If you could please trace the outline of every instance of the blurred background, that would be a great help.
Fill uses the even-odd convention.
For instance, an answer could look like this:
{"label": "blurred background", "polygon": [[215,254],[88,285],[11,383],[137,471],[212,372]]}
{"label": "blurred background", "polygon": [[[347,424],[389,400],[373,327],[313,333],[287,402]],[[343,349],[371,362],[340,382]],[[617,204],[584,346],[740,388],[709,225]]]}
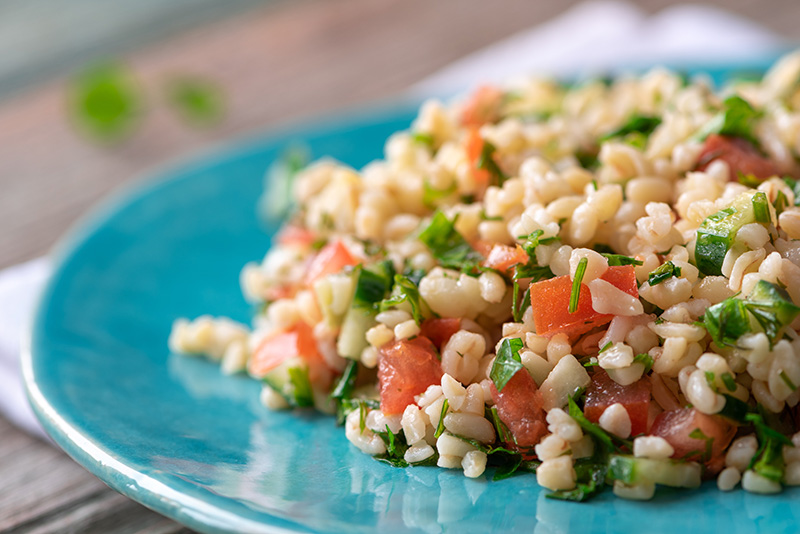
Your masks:
{"label": "blurred background", "polygon": [[[152,169],[225,140],[334,110],[397,97],[454,61],[516,33],[536,27],[576,7],[572,0],[224,0],[0,0],[0,269],[43,255],[71,223],[104,195]],[[188,531],[112,492],[51,446],[20,431],[0,416],[0,532],[82,532],[171,533]],[[795,0],[718,0],[702,4],[721,8],[748,21],[770,45],[778,49],[800,42],[800,3]],[[674,4],[666,0],[641,0],[630,5],[645,17],[662,11]],[[580,34],[580,27],[558,36],[567,48]]]}

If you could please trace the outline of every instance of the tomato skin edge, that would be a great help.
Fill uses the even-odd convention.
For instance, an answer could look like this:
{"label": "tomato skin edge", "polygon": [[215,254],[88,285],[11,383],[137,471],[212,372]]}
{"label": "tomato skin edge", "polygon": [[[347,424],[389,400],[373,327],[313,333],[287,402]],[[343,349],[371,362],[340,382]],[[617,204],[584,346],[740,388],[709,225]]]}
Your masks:
{"label": "tomato skin edge", "polygon": [[[601,314],[594,311],[591,302],[591,292],[587,284],[582,284],[577,307],[575,313],[569,313],[569,302],[572,289],[572,281],[568,274],[534,283],[529,288],[535,328],[538,335],[551,336],[560,333],[565,333],[570,336],[576,336],[587,332],[612,320],[614,316],[610,314]],[[610,266],[600,278],[635,297],[638,297],[638,288],[633,265]]]}

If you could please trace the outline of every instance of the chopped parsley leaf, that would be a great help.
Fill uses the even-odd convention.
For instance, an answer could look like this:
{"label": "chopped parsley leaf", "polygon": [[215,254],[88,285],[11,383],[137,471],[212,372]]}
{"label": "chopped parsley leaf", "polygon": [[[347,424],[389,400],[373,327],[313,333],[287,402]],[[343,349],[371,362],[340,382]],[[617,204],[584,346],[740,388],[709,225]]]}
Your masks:
{"label": "chopped parsley leaf", "polygon": [[760,113],[751,106],[751,104],[738,95],[732,95],[724,100],[722,109],[707,123],[698,131],[698,139],[702,141],[712,134],[717,134],[743,138],[757,145],[753,130],[756,119],[760,117]]}
{"label": "chopped parsley leaf", "polygon": [[422,299],[419,292],[418,286],[406,276],[398,274],[394,276],[394,285],[391,293],[389,297],[381,301],[378,305],[379,311],[384,311],[404,302],[408,302],[411,308],[411,314],[416,323],[420,324],[422,320]]}
{"label": "chopped parsley leaf", "polygon": [[735,344],[739,337],[753,331],[753,324],[751,319],[757,323],[773,344],[778,339],[780,330],[794,320],[800,312],[800,307],[794,305],[786,291],[776,285],[760,279],[746,300],[731,297],[707,309],[703,318],[705,326],[715,343],[720,346],[731,346]]}
{"label": "chopped parsley leaf", "polygon": [[484,140],[480,156],[476,164],[477,169],[486,170],[490,175],[493,184],[500,186],[509,178],[502,170],[494,159],[494,155],[496,148],[489,142]]}
{"label": "chopped parsley leaf", "polygon": [[434,145],[434,139],[432,134],[424,132],[415,132],[411,134],[411,140],[416,143],[424,146],[433,151]]}
{"label": "chopped parsley leaf", "polygon": [[640,363],[644,365],[644,374],[649,373],[652,368],[654,361],[653,357],[646,353],[640,353],[635,356],[632,363]]}
{"label": "chopped parsley leaf", "polygon": [[679,277],[681,274],[681,268],[677,266],[671,261],[669,260],[651,272],[648,277],[648,282],[650,286],[657,285],[673,277]]}
{"label": "chopped parsley leaf", "polygon": [[732,373],[724,372],[720,377],[725,387],[728,391],[733,392],[737,389],[737,386],[735,380],[731,374]]}
{"label": "chopped parsley leaf", "polygon": [[647,140],[652,133],[662,122],[661,118],[655,116],[639,115],[634,115],[629,118],[627,122],[617,129],[603,136],[599,140],[601,143],[611,139],[620,138],[625,142],[637,148],[642,149],[646,146]]}
{"label": "chopped parsley leaf", "polygon": [[757,413],[748,413],[744,418],[755,427],[759,447],[748,467],[767,479],[780,483],[784,477],[785,465],[783,458],[783,446],[794,446],[791,440],[767,424],[764,410],[760,405]]}
{"label": "chopped parsley leaf", "polygon": [[583,257],[579,262],[575,274],[570,295],[569,305],[568,309],[569,313],[575,313],[577,310],[582,282],[588,263],[588,258]]}
{"label": "chopped parsley leaf", "polygon": [[791,189],[794,195],[794,206],[800,206],[800,181],[795,180],[789,177],[784,177],[783,180]]}
{"label": "chopped parsley leaf", "polygon": [[429,249],[433,255],[443,267],[452,268],[464,271],[471,271],[477,268],[479,263],[484,259],[482,255],[475,251],[464,238],[455,228],[456,217],[452,220],[448,219],[441,211],[437,211],[432,218],[430,224],[420,233],[419,238]]}
{"label": "chopped parsley leaf", "polygon": [[519,352],[523,347],[523,343],[521,339],[517,338],[506,338],[502,342],[495,359],[490,372],[490,377],[498,392],[502,391],[510,379],[519,371],[523,368]]}
{"label": "chopped parsley leaf", "polygon": [[518,323],[522,322],[522,318],[526,310],[531,305],[530,298],[530,287],[524,292],[521,299],[519,297],[520,287],[516,279],[513,284],[512,315],[514,322]]}
{"label": "chopped parsley leaf", "polygon": [[435,431],[434,436],[435,438],[439,438],[445,430],[444,421],[446,415],[449,409],[449,403],[447,399],[445,399],[442,405],[442,408],[440,414],[439,422]]}
{"label": "chopped parsley leaf", "polygon": [[632,257],[624,255],[619,254],[605,253],[601,253],[607,260],[609,266],[617,266],[632,265],[639,266],[644,265],[642,261]]}
{"label": "chopped parsley leaf", "polygon": [[439,201],[452,195],[457,189],[457,184],[454,180],[450,185],[450,186],[444,189],[437,189],[431,186],[427,179],[423,181],[423,204],[430,209],[434,209]]}

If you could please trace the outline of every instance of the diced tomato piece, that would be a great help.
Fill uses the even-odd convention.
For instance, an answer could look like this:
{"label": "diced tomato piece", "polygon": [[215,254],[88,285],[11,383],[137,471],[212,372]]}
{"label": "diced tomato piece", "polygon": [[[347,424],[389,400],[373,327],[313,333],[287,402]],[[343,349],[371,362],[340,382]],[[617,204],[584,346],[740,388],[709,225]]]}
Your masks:
{"label": "diced tomato piece", "polygon": [[488,185],[491,179],[491,175],[488,170],[478,168],[478,166],[485,143],[479,132],[478,128],[471,128],[467,134],[466,143],[465,147],[468,161],[470,165],[474,179],[479,184],[484,185]]}
{"label": "diced tomato piece", "polygon": [[491,251],[496,243],[485,240],[479,239],[470,243],[471,247],[485,258],[491,253]]}
{"label": "diced tomato piece", "polygon": [[[572,336],[582,334],[600,325],[610,322],[614,317],[610,314],[600,314],[592,309],[590,288],[584,284],[581,288],[577,308],[574,313],[569,313],[569,303],[572,286],[572,281],[568,275],[564,275],[535,283],[530,286],[530,293],[533,316],[537,334],[547,336],[562,333]],[[638,297],[638,289],[633,265],[610,266],[601,278],[634,297]]]}
{"label": "diced tomato piece", "polygon": [[499,118],[500,108],[502,104],[504,95],[502,91],[494,87],[488,86],[482,86],[475,91],[467,101],[462,109],[461,116],[461,121],[464,126],[473,126],[478,127],[487,123],[494,122]]}
{"label": "diced tomato piece", "polygon": [[673,458],[683,458],[698,460],[702,458],[706,450],[706,440],[690,437],[691,433],[698,429],[707,437],[713,439],[711,450],[711,459],[706,463],[713,464],[715,460],[723,454],[736,433],[736,428],[720,416],[704,414],[693,408],[683,408],[663,412],[657,416],[650,430],[651,435],[662,437],[670,443],[674,449]]}
{"label": "diced tomato piece", "polygon": [[316,239],[315,234],[310,230],[293,225],[290,225],[283,228],[277,236],[278,243],[283,246],[297,246],[305,248],[312,246]]}
{"label": "diced tomato piece", "polygon": [[698,170],[705,170],[711,162],[720,159],[728,164],[730,172],[729,181],[737,181],[740,174],[745,176],[750,175],[761,181],[780,174],[779,170],[773,162],[762,155],[752,143],[742,138],[712,134],[707,137],[698,160]]}
{"label": "diced tomato piece", "polygon": [[434,344],[426,337],[418,336],[409,340],[400,340],[381,347],[378,369],[378,377],[381,401],[381,411],[386,414],[398,414],[403,412],[406,407],[414,402],[414,396],[422,393],[431,385],[440,383],[443,374]]}
{"label": "diced tomato piece", "polygon": [[288,359],[299,356],[304,360],[308,367],[310,383],[325,387],[329,386],[333,377],[333,372],[326,364],[318,349],[310,327],[305,322],[299,322],[289,330],[282,332],[277,332],[265,338],[254,352],[248,363],[248,370],[252,376],[260,378],[264,376]]}
{"label": "diced tomato piece", "polygon": [[494,245],[483,263],[484,266],[503,272],[507,271],[515,265],[520,263],[524,264],[528,262],[529,257],[523,248],[519,245],[512,247],[500,244]]}
{"label": "diced tomato piece", "polygon": [[600,417],[606,408],[616,403],[621,403],[628,413],[631,421],[631,435],[635,436],[646,432],[651,394],[650,380],[643,378],[632,384],[625,386],[620,385],[613,380],[604,369],[600,369],[592,375],[592,381],[587,389],[584,410],[585,417],[593,422],[598,422]]}
{"label": "diced tomato piece", "polygon": [[542,407],[541,395],[535,382],[527,370],[523,368],[516,372],[501,391],[497,391],[496,387],[492,383],[491,388],[492,397],[495,403],[500,420],[506,425],[514,438],[512,442],[504,443],[508,448],[522,452],[528,458],[533,457],[533,448],[547,432],[546,415]]}
{"label": "diced tomato piece", "polygon": [[275,286],[266,288],[264,297],[271,302],[278,300],[292,297],[294,292],[293,288],[285,285]]}
{"label": "diced tomato piece", "polygon": [[421,328],[421,335],[428,338],[440,350],[449,340],[449,338],[461,329],[461,318],[433,318],[422,321]]}
{"label": "diced tomato piece", "polygon": [[328,244],[314,257],[309,266],[306,275],[306,281],[308,285],[311,285],[317,280],[326,275],[340,272],[344,267],[356,265],[361,262],[351,254],[347,248],[341,241],[337,240]]}

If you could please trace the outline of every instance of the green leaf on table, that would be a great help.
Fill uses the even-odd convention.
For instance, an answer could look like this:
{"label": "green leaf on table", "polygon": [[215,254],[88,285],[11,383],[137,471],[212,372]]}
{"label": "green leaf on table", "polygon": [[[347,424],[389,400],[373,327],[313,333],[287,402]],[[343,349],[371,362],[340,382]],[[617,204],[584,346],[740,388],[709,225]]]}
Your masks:
{"label": "green leaf on table", "polygon": [[118,141],[131,133],[142,113],[144,105],[144,97],[132,75],[123,65],[115,63],[106,63],[93,66],[78,74],[72,81],[70,104],[70,112],[81,131],[97,141],[106,142]]}
{"label": "green leaf on table", "polygon": [[180,76],[170,80],[167,85],[167,93],[168,101],[183,119],[193,126],[209,126],[217,123],[222,118],[224,111],[224,101],[221,89],[214,83],[204,78],[193,76]]}

